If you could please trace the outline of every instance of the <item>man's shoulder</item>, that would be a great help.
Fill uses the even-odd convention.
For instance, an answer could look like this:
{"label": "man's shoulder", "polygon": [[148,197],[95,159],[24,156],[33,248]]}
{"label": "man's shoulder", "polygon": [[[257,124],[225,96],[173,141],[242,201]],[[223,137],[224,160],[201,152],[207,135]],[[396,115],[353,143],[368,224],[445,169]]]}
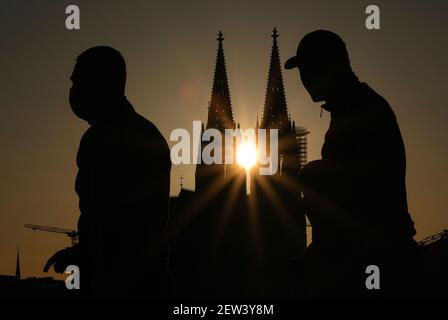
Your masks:
{"label": "man's shoulder", "polygon": [[149,163],[156,162],[162,164],[170,164],[170,150],[167,142],[157,127],[149,120],[135,111],[132,111],[126,121],[124,121],[124,131],[127,137],[122,140],[124,144],[123,147],[131,152],[131,153],[139,155],[140,160]]}
{"label": "man's shoulder", "polygon": [[134,121],[138,123],[139,124],[139,128],[143,130],[146,134],[151,134],[157,136],[162,137],[162,135],[156,125],[148,119],[140,114],[134,111],[133,116]]}
{"label": "man's shoulder", "polygon": [[364,111],[371,116],[377,118],[395,120],[395,115],[390,105],[386,99],[381,95],[365,83],[362,83],[360,91],[360,100],[364,107]]}
{"label": "man's shoulder", "polygon": [[165,139],[160,131],[155,124],[143,116],[136,112],[134,112],[133,119],[131,127],[131,130],[135,130],[138,134],[138,136],[142,136],[149,143],[168,149],[168,145]]}
{"label": "man's shoulder", "polygon": [[112,150],[126,150],[131,153],[151,154],[153,156],[156,154],[164,158],[169,157],[169,147],[164,137],[155,125],[150,121],[133,110],[131,110],[119,119],[105,122],[92,126],[86,130],[81,139],[80,147],[80,151],[85,152],[92,152]]}
{"label": "man's shoulder", "polygon": [[125,114],[122,118],[111,121],[105,121],[89,127],[83,135],[81,141],[90,142],[105,142],[102,140],[109,140],[118,142],[124,138],[129,138],[133,136],[145,136],[154,141],[165,141],[164,137],[153,123],[141,115],[134,111],[130,111],[129,113]]}

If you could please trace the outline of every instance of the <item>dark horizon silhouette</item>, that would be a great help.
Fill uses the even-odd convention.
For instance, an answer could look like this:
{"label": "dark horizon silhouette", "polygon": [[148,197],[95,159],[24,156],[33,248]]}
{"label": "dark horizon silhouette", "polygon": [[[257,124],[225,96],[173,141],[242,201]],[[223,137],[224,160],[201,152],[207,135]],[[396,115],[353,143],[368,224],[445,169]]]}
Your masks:
{"label": "dark horizon silhouette", "polygon": [[[171,164],[168,145],[156,127],[134,111],[125,94],[127,72],[125,60],[117,50],[104,46],[90,48],[78,56],[71,78],[70,104],[75,115],[91,125],[82,137],[77,157],[78,173],[75,186],[81,213],[78,224],[79,242],[54,254],[43,268],[46,273],[51,267],[60,274],[70,265],[79,266],[81,273],[81,297],[142,297],[154,299],[278,299],[355,298],[359,299],[445,297],[439,284],[448,282],[442,272],[448,260],[437,245],[422,247],[413,239],[416,233],[408,208],[405,182],[406,158],[404,145],[395,115],[386,100],[358,79],[351,67],[346,45],[337,34],[322,29],[309,33],[299,43],[296,55],[286,62],[285,69],[297,69],[302,83],[314,102],[325,102],[322,108],[331,113],[331,120],[322,149],[322,159],[306,163],[306,140],[301,140],[303,133],[290,117],[287,106],[278,46],[278,31],[274,28],[263,116],[255,129],[279,130],[279,156],[282,160],[277,173],[271,176],[257,175],[257,164],[248,172],[238,164],[197,164],[195,192],[182,189],[178,197],[169,197],[169,179]],[[234,121],[224,54],[223,35],[220,30],[210,106],[206,128],[221,130],[240,128]],[[12,291],[16,296],[42,293],[37,282],[17,287],[11,280],[5,279],[1,292]],[[381,269],[381,290],[370,291],[365,287],[366,269],[371,264]],[[50,297],[63,289],[59,284],[48,282],[46,294]],[[313,227],[311,244],[307,245],[305,215]],[[17,252],[16,279],[20,281],[20,264]],[[250,179],[251,193],[246,192],[246,178]],[[62,295],[69,300],[77,295]],[[203,141],[201,150],[208,145]]]}
{"label": "dark horizon silhouette", "polygon": [[[211,71],[215,58],[215,39],[218,30],[223,30],[226,36],[225,45],[234,120],[244,128],[254,127],[257,114],[262,117],[272,29],[276,25],[280,33],[280,58],[282,62],[296,50],[297,42],[309,31],[322,28],[337,32],[347,43],[352,63],[362,81],[367,80],[394,108],[406,146],[408,207],[416,226],[418,240],[439,232],[448,222],[444,209],[447,205],[446,165],[448,153],[439,139],[447,134],[444,120],[447,116],[444,72],[447,68],[447,21],[444,15],[448,8],[445,2],[424,3],[416,1],[380,2],[381,16],[381,30],[369,31],[364,27],[365,4],[349,0],[337,3],[325,0],[298,2],[283,0],[276,2],[258,1],[256,6],[264,10],[253,11],[254,6],[244,2],[149,3],[138,0],[130,7],[112,0],[105,11],[101,3],[91,2],[81,4],[81,30],[69,31],[64,27],[65,7],[46,0],[39,2],[12,1],[0,14],[5,27],[1,29],[3,48],[1,85],[3,89],[2,144],[4,150],[2,160],[2,240],[0,244],[0,274],[14,274],[16,245],[21,245],[22,276],[51,276],[62,279],[57,273],[44,274],[42,266],[53,252],[70,244],[70,239],[62,235],[36,232],[23,228],[26,223],[75,229],[78,219],[77,198],[73,191],[73,182],[76,175],[75,154],[81,136],[89,124],[76,118],[68,107],[67,91],[74,60],[79,52],[96,45],[107,45],[119,49],[127,59],[128,79],[127,94],[136,111],[156,124],[167,141],[174,128],[191,128],[191,119],[205,121],[213,76]],[[297,72],[284,72],[283,77],[289,112],[296,123],[311,132],[308,136],[308,160],[318,160],[329,121],[329,113],[320,111],[308,96],[302,86],[297,87],[298,76]],[[170,195],[177,195],[180,189],[178,177],[182,174],[184,188],[194,189],[195,166],[180,165],[171,167]]]}
{"label": "dark horizon silhouette", "polygon": [[[416,232],[407,205],[405,180],[406,164],[404,145],[394,113],[386,101],[366,84],[360,82],[351,68],[344,41],[336,34],[321,30],[308,34],[299,44],[297,55],[286,62],[286,69],[299,68],[302,81],[314,101],[326,101],[324,108],[331,113],[332,119],[322,151],[322,159],[300,166],[296,143],[288,142],[291,122],[288,115],[277,46],[278,32],[274,29],[264,113],[260,128],[278,128],[285,134],[279,143],[284,165],[277,177],[251,177],[252,193],[246,197],[240,188],[244,185],[244,176],[231,167],[198,165],[196,169],[196,188],[194,192],[182,189],[178,197],[172,197],[172,215],[170,234],[173,251],[173,272],[178,275],[177,292],[181,298],[209,299],[236,298],[261,298],[292,299],[315,298],[418,298],[444,295],[434,281],[447,281],[441,271],[443,263],[434,263],[426,248],[421,248],[413,238]],[[234,128],[222,42],[224,38],[220,35],[207,128]],[[370,291],[365,287],[366,269],[370,265],[377,265],[382,273],[382,291]],[[313,226],[312,243],[306,248],[305,213]],[[292,155],[292,161],[288,161],[288,155]]]}
{"label": "dark horizon silhouette", "polygon": [[[363,5],[343,3],[338,6],[320,1],[313,5],[288,3],[267,4],[262,0],[258,5],[272,9],[245,19],[252,12],[244,3],[216,9],[215,4],[181,6],[189,16],[202,24],[184,24],[169,5],[161,4],[153,8],[142,2],[119,15],[115,5],[104,13],[108,18],[92,21],[97,4],[83,4],[83,28],[75,33],[64,33],[55,26],[56,7],[28,5],[31,11],[45,13],[32,16],[18,4],[11,4],[8,12],[24,12],[17,19],[3,18],[10,31],[4,34],[6,64],[2,83],[5,93],[4,137],[2,223],[4,240],[0,244],[2,274],[16,272],[16,276],[0,276],[3,290],[17,283],[23,290],[55,284],[46,278],[24,280],[29,276],[53,276],[72,263],[83,266],[85,293],[114,296],[137,295],[160,297],[250,298],[357,297],[365,298],[439,296],[445,296],[446,231],[420,243],[416,241],[445,229],[445,149],[439,142],[445,131],[443,74],[446,62],[444,4],[411,6],[399,23],[390,19],[399,11],[398,4],[381,4],[383,28],[373,32],[362,30]],[[187,127],[196,119],[205,119],[204,128],[245,128],[280,129],[279,157],[282,161],[276,176],[258,176],[256,165],[250,169],[250,177],[241,165],[170,166],[168,136],[172,128]],[[287,62],[285,73],[281,57],[294,51],[306,32],[318,29],[322,40],[322,29],[334,30],[330,46],[311,45],[303,65],[299,53]],[[74,231],[77,220],[81,242],[63,250],[69,238],[21,230],[28,222]],[[364,291],[365,265],[378,264],[385,273],[382,293]],[[76,54],[95,45],[102,45],[85,51],[83,67],[80,56],[72,76],[85,93],[69,95],[73,110],[67,107],[67,87]],[[212,73],[213,41],[221,27],[227,35],[219,33],[215,69]],[[429,18],[424,33],[412,23]],[[280,21],[281,39],[276,28],[269,38],[272,21]],[[75,155],[81,133],[87,129],[75,161]],[[202,19],[198,12],[215,12],[216,16]],[[333,8],[334,17],[318,16]],[[346,43],[349,54],[340,50],[341,41]],[[41,38],[52,38],[52,42],[42,46]],[[74,193],[74,176],[77,165],[79,170]],[[101,277],[105,265],[115,265]],[[20,244],[22,254],[15,253],[16,244]],[[246,185],[251,185],[251,194],[245,194]],[[116,20],[114,27],[107,24],[108,19]],[[79,195],[81,216],[76,208]],[[20,26],[24,16],[30,22]],[[313,229],[307,229],[307,217]]]}
{"label": "dark horizon silhouette", "polygon": [[[322,150],[322,159],[305,164],[300,162],[300,134],[288,114],[278,50],[278,33],[274,27],[264,113],[258,128],[279,130],[279,156],[282,160],[279,171],[271,176],[257,176],[256,170],[251,170],[251,194],[246,193],[246,171],[237,164],[197,164],[196,169],[196,191],[181,190],[180,196],[171,199],[170,221],[168,217],[169,173],[171,165],[168,147],[162,136],[152,124],[134,112],[125,95],[126,67],[121,53],[109,47],[95,47],[85,51],[78,58],[71,78],[70,103],[74,113],[91,125],[83,137],[77,159],[79,170],[75,189],[80,199],[79,243],[58,252],[50,258],[45,267],[61,273],[71,263],[79,266],[83,276],[81,293],[86,296],[131,297],[140,296],[153,298],[216,299],[403,298],[429,297],[440,294],[434,281],[446,282],[446,277],[433,271],[443,269],[443,259],[438,262],[413,239],[416,232],[408,210],[405,185],[406,161],[404,145],[395,116],[387,101],[358,79],[351,67],[345,44],[336,33],[320,30],[309,33],[300,41],[296,55],[285,62],[286,69],[298,69],[303,84],[315,102],[326,102],[322,107],[331,113],[331,121]],[[223,48],[223,34],[219,32],[217,57],[207,127],[222,131],[235,128]],[[380,268],[382,286],[380,290],[367,290],[365,270],[370,264]],[[306,246],[306,214],[313,228],[312,243]],[[166,234],[173,248],[170,255]]]}

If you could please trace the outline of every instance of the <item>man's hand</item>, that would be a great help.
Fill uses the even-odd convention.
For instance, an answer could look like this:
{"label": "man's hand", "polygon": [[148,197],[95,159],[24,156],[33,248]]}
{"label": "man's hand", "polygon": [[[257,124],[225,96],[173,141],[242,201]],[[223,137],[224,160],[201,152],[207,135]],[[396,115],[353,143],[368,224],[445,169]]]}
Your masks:
{"label": "man's hand", "polygon": [[64,273],[67,266],[72,265],[78,265],[78,267],[80,263],[79,254],[79,248],[76,246],[72,247],[66,248],[55,253],[47,262],[44,268],[44,272],[48,272],[48,271],[52,265],[54,268],[55,272],[60,273]]}

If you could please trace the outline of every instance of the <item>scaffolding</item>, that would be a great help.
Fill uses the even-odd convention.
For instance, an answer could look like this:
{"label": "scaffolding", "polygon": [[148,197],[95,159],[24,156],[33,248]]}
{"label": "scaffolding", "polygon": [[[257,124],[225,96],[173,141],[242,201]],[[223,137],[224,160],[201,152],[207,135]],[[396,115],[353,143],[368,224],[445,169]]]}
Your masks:
{"label": "scaffolding", "polygon": [[296,138],[298,145],[299,166],[300,169],[307,164],[307,138],[310,131],[303,127],[296,127]]}

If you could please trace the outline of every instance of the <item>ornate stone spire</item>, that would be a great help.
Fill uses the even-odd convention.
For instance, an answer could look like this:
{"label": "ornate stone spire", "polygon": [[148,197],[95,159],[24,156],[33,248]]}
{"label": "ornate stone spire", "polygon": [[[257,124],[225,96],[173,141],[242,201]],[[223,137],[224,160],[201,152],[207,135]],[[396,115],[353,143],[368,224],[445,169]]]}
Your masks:
{"label": "ornate stone spire", "polygon": [[281,130],[288,127],[289,121],[288,113],[283,82],[281,68],[277,39],[279,36],[275,27],[272,35],[273,41],[270,62],[267,86],[266,91],[264,107],[260,128],[268,129],[273,128]]}
{"label": "ornate stone spire", "polygon": [[217,38],[218,44],[217,56],[216,61],[213,84],[211,99],[208,112],[207,128],[215,128],[223,132],[225,128],[235,129],[235,123],[233,119],[233,113],[232,111],[230,94],[223,47],[223,42],[224,38],[222,32],[220,31]]}

